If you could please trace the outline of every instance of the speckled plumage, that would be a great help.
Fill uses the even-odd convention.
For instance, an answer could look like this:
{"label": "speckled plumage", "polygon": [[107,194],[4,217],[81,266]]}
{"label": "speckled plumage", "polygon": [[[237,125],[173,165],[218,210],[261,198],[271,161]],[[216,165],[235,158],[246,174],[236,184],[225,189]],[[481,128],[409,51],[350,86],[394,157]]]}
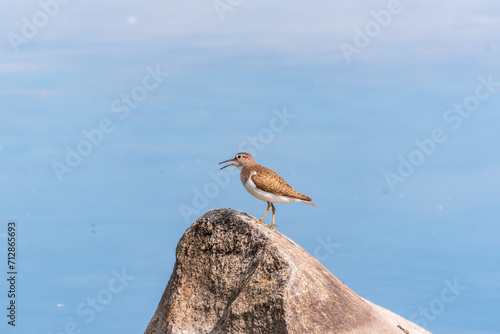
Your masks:
{"label": "speckled plumage", "polygon": [[285,180],[276,173],[270,169],[255,163],[255,164],[243,167],[240,173],[240,180],[244,185],[250,176],[250,178],[258,189],[277,195],[290,197],[306,201],[311,201],[311,198],[294,190]]}

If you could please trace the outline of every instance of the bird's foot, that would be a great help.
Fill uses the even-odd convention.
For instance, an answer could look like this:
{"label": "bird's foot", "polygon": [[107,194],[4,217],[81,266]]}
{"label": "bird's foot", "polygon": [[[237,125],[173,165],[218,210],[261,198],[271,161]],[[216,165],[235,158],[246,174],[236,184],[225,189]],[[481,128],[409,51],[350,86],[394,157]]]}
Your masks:
{"label": "bird's foot", "polygon": [[259,224],[265,224],[263,219],[260,220],[254,219],[255,222]]}
{"label": "bird's foot", "polygon": [[266,225],[266,227],[270,228],[268,229],[273,229],[275,225],[276,226],[279,226],[273,223],[270,225]]}

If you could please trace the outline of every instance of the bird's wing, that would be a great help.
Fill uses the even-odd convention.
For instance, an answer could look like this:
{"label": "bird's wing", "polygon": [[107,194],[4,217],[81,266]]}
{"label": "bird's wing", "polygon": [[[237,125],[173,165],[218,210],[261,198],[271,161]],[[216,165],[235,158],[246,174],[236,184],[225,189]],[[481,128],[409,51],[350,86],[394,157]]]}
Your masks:
{"label": "bird's wing", "polygon": [[311,201],[311,198],[296,191],[282,178],[278,174],[271,170],[263,166],[258,165],[254,174],[250,176],[256,187],[267,192],[271,192],[278,195],[281,195],[299,199],[306,201]]}

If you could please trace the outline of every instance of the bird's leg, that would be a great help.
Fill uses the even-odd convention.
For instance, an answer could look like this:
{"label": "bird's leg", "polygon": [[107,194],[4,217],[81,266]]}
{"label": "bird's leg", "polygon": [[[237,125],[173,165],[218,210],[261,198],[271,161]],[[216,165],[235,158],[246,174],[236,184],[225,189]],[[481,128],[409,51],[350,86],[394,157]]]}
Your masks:
{"label": "bird's leg", "polygon": [[264,223],[264,219],[271,208],[271,205],[273,205],[269,202],[267,202],[268,206],[266,211],[264,215],[261,219],[256,222],[260,223]]}
{"label": "bird's leg", "polygon": [[278,226],[275,224],[275,208],[273,204],[271,202],[272,212],[272,224],[269,226],[268,226],[271,230],[272,228],[273,230],[274,226]]}

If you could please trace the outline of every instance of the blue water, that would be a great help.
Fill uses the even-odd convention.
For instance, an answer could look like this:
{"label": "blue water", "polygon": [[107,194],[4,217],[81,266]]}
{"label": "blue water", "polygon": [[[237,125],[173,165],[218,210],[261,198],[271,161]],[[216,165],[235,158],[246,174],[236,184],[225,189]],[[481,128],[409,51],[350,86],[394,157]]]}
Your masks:
{"label": "blue water", "polygon": [[[212,208],[231,207],[260,218],[267,205],[246,193],[234,170],[220,174],[218,163],[241,151],[252,152],[258,162],[277,171],[297,190],[310,196],[319,208],[298,204],[277,204],[277,228],[322,261],[325,267],[361,296],[427,328],[434,333],[477,334],[499,333],[500,291],[500,231],[499,218],[500,142],[498,133],[500,98],[498,17],[500,5],[443,1],[438,4],[402,2],[384,25],[370,32],[369,41],[347,60],[340,48],[343,42],[355,46],[358,29],[377,28],[373,15],[389,8],[388,2],[306,3],[295,1],[268,3],[242,1],[230,11],[218,13],[211,2],[197,1],[188,3],[153,1],[146,6],[133,2],[46,2],[45,7],[32,0],[20,4],[11,0],[0,16],[3,39],[0,92],[2,97],[0,132],[0,203],[1,291],[1,333],[143,333],[157,306],[174,266],[176,245],[186,228],[198,217]],[[16,221],[16,327],[7,324],[7,223]],[[30,32],[27,21],[39,26]]]}

